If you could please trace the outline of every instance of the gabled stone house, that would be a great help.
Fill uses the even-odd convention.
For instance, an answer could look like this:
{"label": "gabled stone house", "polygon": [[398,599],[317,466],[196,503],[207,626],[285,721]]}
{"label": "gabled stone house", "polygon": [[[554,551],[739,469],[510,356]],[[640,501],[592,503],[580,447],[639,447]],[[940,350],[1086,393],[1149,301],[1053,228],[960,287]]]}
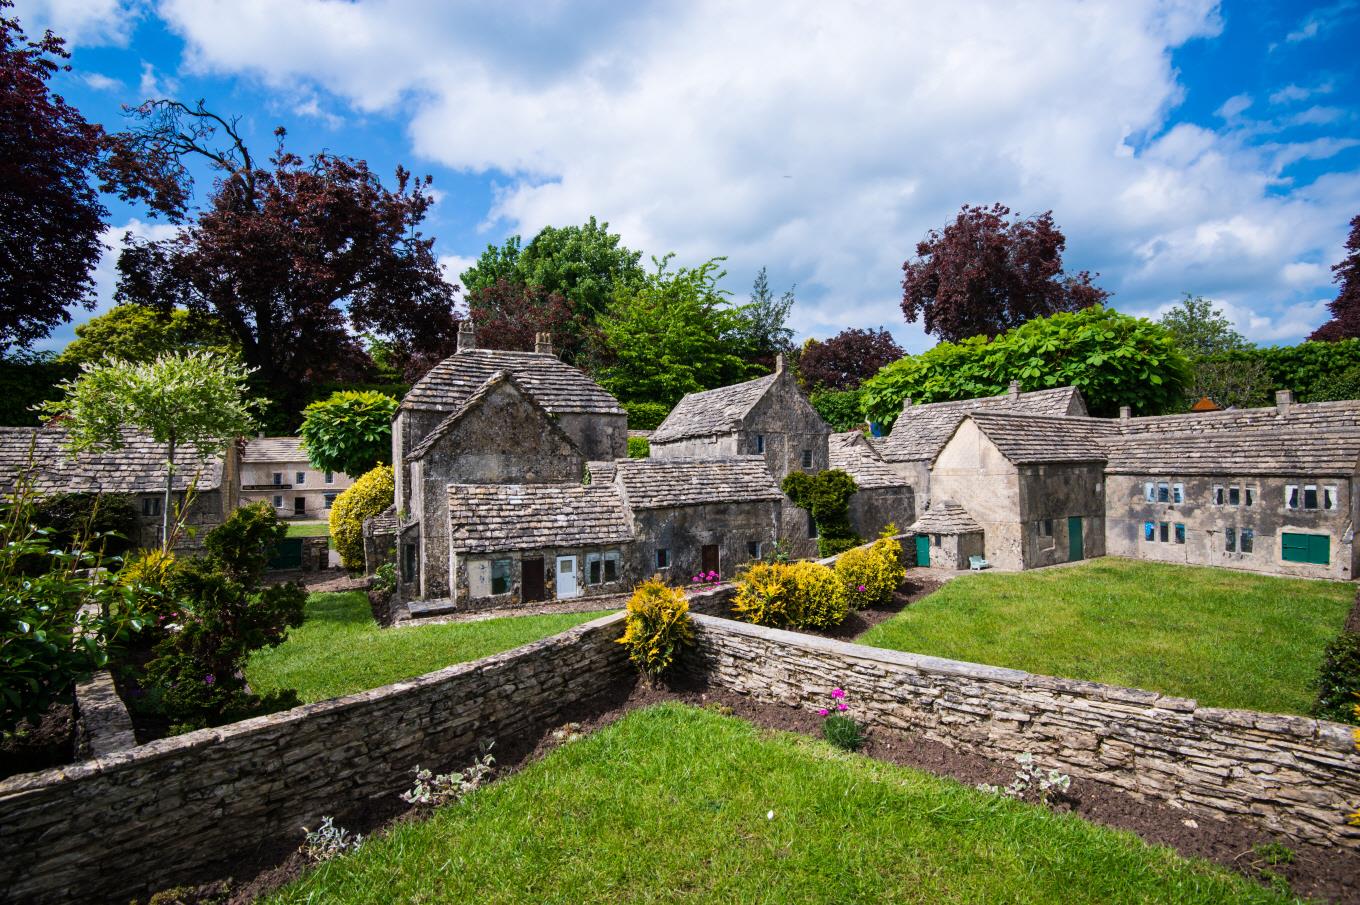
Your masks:
{"label": "gabled stone house", "polygon": [[[159,547],[166,471],[164,446],[139,433],[125,431],[123,449],[83,454],[73,460],[66,451],[67,431],[51,425],[42,428],[0,427],[0,492],[11,493],[21,479],[28,481],[39,496],[61,493],[119,494],[129,496],[139,517],[139,536],[131,539],[138,547]],[[240,503],[236,449],[230,445],[222,456],[202,457],[192,446],[177,450],[172,488],[172,506],[182,507],[192,487],[186,524],[196,530],[183,536],[176,549],[191,549],[200,544],[206,531],[221,524]]]}
{"label": "gabled stone house", "polygon": [[871,540],[890,524],[902,531],[916,519],[915,491],[888,462],[861,431],[833,433],[829,439],[829,468],[844,470],[854,478],[859,489],[850,500],[850,519],[852,528],[862,539]]}
{"label": "gabled stone house", "polygon": [[310,464],[298,437],[269,437],[261,436],[243,442],[239,455],[241,498],[242,505],[258,502],[268,502],[281,518],[327,519],[334,500],[353,483],[348,474],[317,469]]}

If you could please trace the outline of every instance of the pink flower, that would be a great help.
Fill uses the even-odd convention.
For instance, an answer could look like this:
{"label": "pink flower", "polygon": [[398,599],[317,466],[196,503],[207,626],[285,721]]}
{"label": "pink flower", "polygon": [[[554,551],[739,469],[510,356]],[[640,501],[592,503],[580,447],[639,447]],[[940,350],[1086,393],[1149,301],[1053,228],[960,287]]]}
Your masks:
{"label": "pink flower", "polygon": [[215,675],[211,674],[204,675],[204,684],[211,686],[215,683]]}
{"label": "pink flower", "polygon": [[867,591],[867,587],[861,583],[857,588],[858,592],[863,593]]}
{"label": "pink flower", "polygon": [[819,715],[824,716],[829,715],[829,709],[823,708],[818,711]]}
{"label": "pink flower", "polygon": [[845,711],[849,708],[845,703],[841,702],[843,703],[838,703],[837,708],[840,711]]}
{"label": "pink flower", "polygon": [[831,696],[836,699],[840,699],[845,697],[845,693],[843,689],[839,688],[834,688],[831,693]]}

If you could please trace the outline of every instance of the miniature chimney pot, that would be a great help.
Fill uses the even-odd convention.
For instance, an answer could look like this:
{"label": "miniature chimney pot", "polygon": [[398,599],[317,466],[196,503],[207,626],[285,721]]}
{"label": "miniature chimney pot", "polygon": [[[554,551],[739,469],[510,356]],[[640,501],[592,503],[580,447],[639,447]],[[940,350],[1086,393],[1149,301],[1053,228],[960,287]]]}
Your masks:
{"label": "miniature chimney pot", "polygon": [[1131,406],[1125,405],[1120,407],[1119,412],[1119,419],[1122,421],[1129,421],[1131,418]]}
{"label": "miniature chimney pot", "polygon": [[1283,415],[1287,413],[1294,402],[1292,390],[1286,389],[1281,390],[1277,390],[1275,396],[1277,410],[1279,414]]}
{"label": "miniature chimney pot", "polygon": [[1018,380],[1011,380],[1009,384],[1008,391],[1009,399],[1013,401],[1018,399],[1020,392],[1020,386]]}
{"label": "miniature chimney pot", "polygon": [[551,332],[538,332],[535,337],[535,353],[553,355],[554,353]]}
{"label": "miniature chimney pot", "polygon": [[475,329],[473,323],[469,320],[460,321],[457,339],[457,351],[460,352],[472,350],[476,348]]}

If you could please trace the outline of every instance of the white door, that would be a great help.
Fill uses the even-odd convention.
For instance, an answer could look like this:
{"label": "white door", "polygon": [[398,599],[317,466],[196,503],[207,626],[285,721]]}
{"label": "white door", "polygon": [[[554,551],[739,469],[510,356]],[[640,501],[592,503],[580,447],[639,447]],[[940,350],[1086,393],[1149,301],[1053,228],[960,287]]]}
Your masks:
{"label": "white door", "polygon": [[577,576],[577,564],[575,556],[558,556],[556,560],[556,598],[561,599],[567,599],[579,596]]}

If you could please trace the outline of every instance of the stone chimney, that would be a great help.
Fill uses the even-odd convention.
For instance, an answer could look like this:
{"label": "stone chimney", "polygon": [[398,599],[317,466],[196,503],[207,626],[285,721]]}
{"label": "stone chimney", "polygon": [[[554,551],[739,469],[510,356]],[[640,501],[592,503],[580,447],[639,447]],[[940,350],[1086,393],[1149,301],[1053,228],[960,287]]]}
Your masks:
{"label": "stone chimney", "polygon": [[775,367],[774,372],[776,375],[781,374],[785,371],[785,357],[783,353],[778,353],[776,356]]}
{"label": "stone chimney", "polygon": [[1281,415],[1287,415],[1294,402],[1292,390],[1285,389],[1283,390],[1277,390],[1275,395],[1277,412]]}
{"label": "stone chimney", "polygon": [[1129,421],[1131,418],[1131,407],[1127,405],[1119,407],[1119,417],[1120,421],[1125,422]]}
{"label": "stone chimney", "polygon": [[476,348],[475,329],[473,323],[469,320],[462,320],[459,325],[457,340],[457,351],[460,352],[473,350]]}
{"label": "stone chimney", "polygon": [[541,354],[553,355],[554,353],[551,332],[540,332],[535,334],[535,352]]}
{"label": "stone chimney", "polygon": [[1008,389],[1008,399],[1013,402],[1017,400],[1020,394],[1020,386],[1018,380],[1011,380]]}

